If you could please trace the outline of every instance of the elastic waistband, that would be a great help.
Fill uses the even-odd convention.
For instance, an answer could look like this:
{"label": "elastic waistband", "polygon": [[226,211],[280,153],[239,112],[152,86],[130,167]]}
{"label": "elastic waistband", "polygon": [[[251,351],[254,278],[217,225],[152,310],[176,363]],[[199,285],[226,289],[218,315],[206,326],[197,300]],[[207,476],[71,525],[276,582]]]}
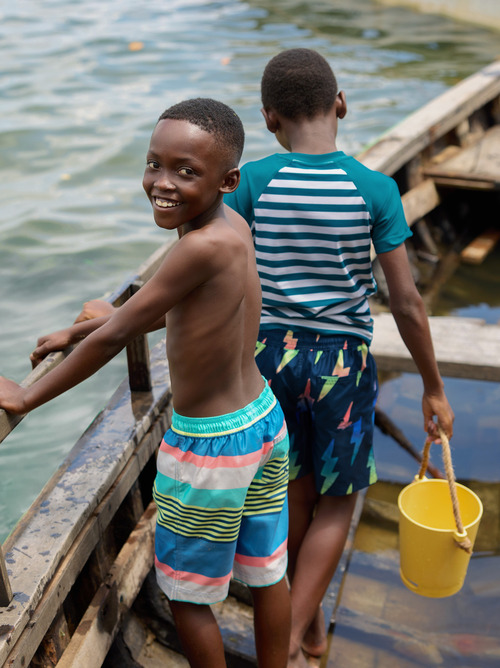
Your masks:
{"label": "elastic waistband", "polygon": [[171,429],[181,435],[206,437],[210,436],[220,436],[240,431],[249,427],[272,411],[277,402],[273,393],[265,380],[265,386],[259,397],[245,407],[234,412],[218,416],[197,418],[182,416],[173,411]]}
{"label": "elastic waistband", "polygon": [[266,343],[274,345],[281,345],[289,349],[302,348],[307,347],[307,348],[324,350],[331,348],[337,349],[347,343],[347,347],[358,346],[363,343],[367,345],[365,341],[361,338],[353,335],[333,334],[322,334],[307,330],[266,329],[259,332],[259,341],[266,339]]}

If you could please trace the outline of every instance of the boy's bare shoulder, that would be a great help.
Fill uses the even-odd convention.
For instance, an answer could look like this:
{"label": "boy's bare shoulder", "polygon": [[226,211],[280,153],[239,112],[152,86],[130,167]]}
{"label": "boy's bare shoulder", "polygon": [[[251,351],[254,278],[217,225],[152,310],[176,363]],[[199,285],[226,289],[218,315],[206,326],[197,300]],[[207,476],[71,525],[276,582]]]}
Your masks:
{"label": "boy's bare shoulder", "polygon": [[243,216],[227,205],[224,205],[224,210],[226,218],[229,222],[239,234],[243,237],[245,241],[251,241],[252,237],[250,227],[246,220],[243,217]]}
{"label": "boy's bare shoulder", "polygon": [[248,251],[248,238],[249,228],[244,220],[239,221],[232,218],[223,217],[200,229],[190,231],[178,241],[178,250],[187,261],[195,262],[200,265],[209,265],[214,268],[220,265],[227,265],[228,261]]}

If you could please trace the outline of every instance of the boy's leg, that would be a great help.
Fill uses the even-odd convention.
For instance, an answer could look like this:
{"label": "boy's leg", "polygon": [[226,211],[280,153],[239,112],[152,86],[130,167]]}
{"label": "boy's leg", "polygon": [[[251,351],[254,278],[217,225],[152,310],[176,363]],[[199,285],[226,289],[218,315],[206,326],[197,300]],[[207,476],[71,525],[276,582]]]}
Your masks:
{"label": "boy's leg", "polygon": [[250,587],[253,599],[255,638],[257,654],[257,661],[259,668],[283,668],[287,667],[289,648],[291,615],[289,590],[286,579],[282,578],[278,583],[264,587]]}
{"label": "boy's leg", "polygon": [[288,559],[287,574],[290,582],[292,582],[299,551],[304,537],[308,530],[313,518],[315,509],[319,496],[315,487],[314,477],[311,472],[310,474],[289,482],[288,489],[289,515],[290,519],[289,523],[288,546]]}
{"label": "boy's leg", "polygon": [[[340,559],[348,534],[357,494],[344,496],[321,496],[318,502],[316,512],[304,536],[297,553],[293,575],[291,581],[292,623],[290,649],[290,660],[295,659],[300,653],[306,634],[317,616],[323,598]],[[290,516],[294,516],[293,491],[289,498]],[[326,650],[326,637],[323,643],[317,645],[318,653]],[[291,482],[290,489],[295,484]]]}
{"label": "boy's leg", "polygon": [[223,643],[220,631],[210,606],[178,601],[169,601],[180,641],[191,668],[222,668],[226,666]]}

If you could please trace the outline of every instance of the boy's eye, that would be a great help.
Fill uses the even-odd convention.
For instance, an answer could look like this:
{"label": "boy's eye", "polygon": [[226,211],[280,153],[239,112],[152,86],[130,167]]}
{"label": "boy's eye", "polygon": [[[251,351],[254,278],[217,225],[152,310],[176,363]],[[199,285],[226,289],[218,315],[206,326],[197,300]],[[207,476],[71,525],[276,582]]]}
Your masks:
{"label": "boy's eye", "polygon": [[148,168],[155,169],[156,169],[159,167],[159,163],[157,161],[153,160],[147,160],[146,164]]}
{"label": "boy's eye", "polygon": [[189,176],[194,175],[194,171],[192,168],[186,167],[182,167],[179,169],[179,173],[182,175],[184,175]]}

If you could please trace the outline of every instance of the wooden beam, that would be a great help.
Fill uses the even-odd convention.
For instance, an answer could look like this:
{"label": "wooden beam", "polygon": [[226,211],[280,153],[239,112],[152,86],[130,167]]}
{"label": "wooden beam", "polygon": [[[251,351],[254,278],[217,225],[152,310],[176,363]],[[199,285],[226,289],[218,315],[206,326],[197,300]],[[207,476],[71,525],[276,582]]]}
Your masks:
{"label": "wooden beam", "polygon": [[479,139],[437,164],[432,161],[428,166],[424,168],[424,173],[434,179],[438,184],[470,189],[492,190],[500,187],[500,126],[496,125],[486,131]]}
{"label": "wooden beam", "polygon": [[4,607],[8,606],[12,599],[12,591],[4,558],[3,553],[2,547],[0,544],[0,607]]}
{"label": "wooden beam", "polygon": [[460,257],[463,262],[470,264],[480,264],[496,245],[500,239],[500,230],[496,229],[489,229],[478,236],[465,248],[460,252]]}
{"label": "wooden beam", "polygon": [[465,79],[413,113],[386,133],[382,138],[358,155],[358,159],[371,169],[392,175],[417,154],[457,126],[479,109],[500,95],[500,61],[495,61],[471,76]]}
{"label": "wooden beam", "polygon": [[143,393],[142,406],[137,399],[132,407],[128,381],[124,380],[108,405],[84,434],[4,544],[6,559],[9,563],[11,587],[15,593],[9,608],[1,612],[1,623],[10,631],[0,636],[0,666],[8,658],[6,667],[28,665],[27,655],[34,651],[50,624],[59,605],[66,595],[114,514],[158,445],[168,424],[170,386],[163,341],[153,348],[151,366],[154,380],[152,394]]}
{"label": "wooden beam", "polygon": [[416,186],[404,194],[401,198],[406,219],[409,226],[411,226],[434,209],[440,204],[440,196],[432,179],[426,179]]}
{"label": "wooden beam", "polygon": [[143,516],[120,552],[105,581],[100,587],[82,618],[65,651],[57,664],[58,668],[72,668],[76,666],[85,666],[85,668],[100,668],[119,628],[125,613],[130,608],[154,562],[154,536],[156,517],[156,507],[153,501],[146,510]]}
{"label": "wooden beam", "polygon": [[[481,319],[454,317],[434,317],[430,316],[429,320],[434,349],[440,372],[444,376],[500,382],[500,325],[488,325]],[[374,335],[371,349],[380,370],[415,373],[417,370],[410,354],[402,340],[392,315],[388,313],[382,313],[374,316]],[[472,340],[475,346],[470,346]]]}
{"label": "wooden beam", "polygon": [[[86,523],[76,538],[43,592],[43,596],[35,609],[29,608],[23,610],[23,618],[19,619],[18,626],[11,629],[6,639],[7,649],[11,649],[4,664],[0,664],[6,668],[22,668],[27,665],[36,651],[60,606],[68,594],[87,561],[92,551],[100,540],[105,529],[110,522],[130,486],[137,478],[143,465],[142,459],[151,455],[163,431],[163,426],[155,425],[151,434],[144,439],[136,457],[131,461],[112,489]],[[9,647],[8,641],[16,637],[16,632],[24,621],[25,626],[14,647]],[[24,615],[28,615],[29,619],[25,620]]]}
{"label": "wooden beam", "polygon": [[[132,392],[149,392],[152,387],[150,367],[150,357],[148,339],[147,334],[142,334],[129,343],[127,347],[127,360],[129,381],[129,385]],[[137,280],[132,283],[129,289],[131,297],[138,292],[144,283]]]}

